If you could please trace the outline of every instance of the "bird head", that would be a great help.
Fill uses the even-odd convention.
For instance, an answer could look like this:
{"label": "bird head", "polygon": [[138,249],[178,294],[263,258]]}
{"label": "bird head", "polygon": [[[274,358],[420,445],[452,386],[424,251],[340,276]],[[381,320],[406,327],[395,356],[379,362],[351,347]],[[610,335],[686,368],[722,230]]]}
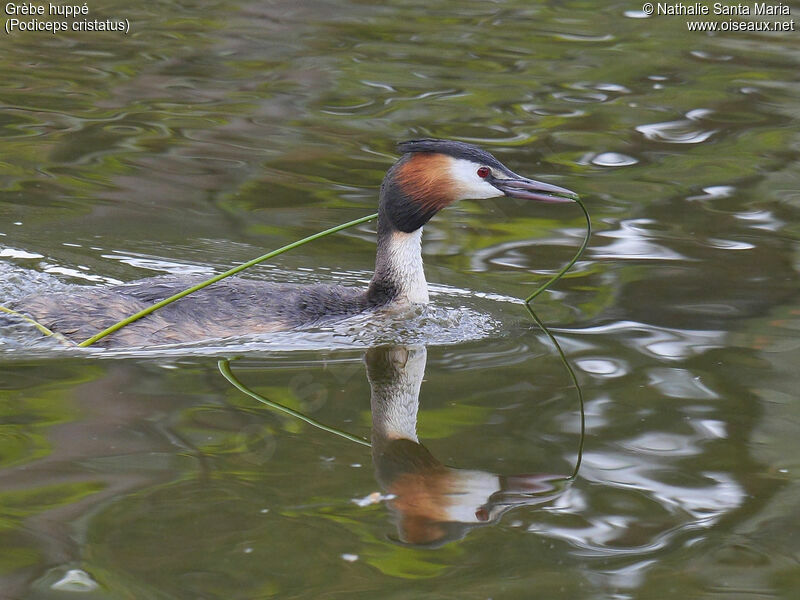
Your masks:
{"label": "bird head", "polygon": [[485,199],[505,196],[521,199],[552,203],[571,202],[577,195],[568,189],[526,178],[513,172],[489,153],[471,144],[456,141],[433,139],[421,139],[402,142],[398,146],[402,156],[388,172],[381,189],[381,207],[387,214],[393,226],[403,232],[412,232],[422,226],[438,211],[455,202],[467,199]]}

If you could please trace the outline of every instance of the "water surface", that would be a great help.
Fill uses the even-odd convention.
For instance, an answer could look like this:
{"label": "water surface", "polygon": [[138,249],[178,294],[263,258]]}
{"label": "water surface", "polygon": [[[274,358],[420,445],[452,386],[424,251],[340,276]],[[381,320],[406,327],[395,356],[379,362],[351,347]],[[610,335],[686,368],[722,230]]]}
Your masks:
{"label": "water surface", "polygon": [[[578,208],[494,200],[454,205],[425,227],[424,251],[433,311],[376,328],[372,323],[157,351],[77,352],[50,345],[23,328],[5,329],[0,341],[0,596],[12,598],[306,598],[330,597],[587,598],[794,598],[800,590],[798,406],[800,379],[798,96],[798,34],[689,34],[681,18],[642,19],[637,6],[619,2],[369,3],[350,1],[125,4],[109,0],[91,7],[92,14],[128,17],[130,35],[5,35],[0,63],[0,303],[30,293],[125,281],[165,273],[213,273],[321,229],[374,212],[378,187],[399,139],[431,135],[480,143],[517,172],[577,190],[591,211],[596,232],[583,261],[536,304],[574,365],[585,399],[585,454],[576,480],[565,482],[575,465],[580,429],[578,399],[554,349],[514,299],[524,296],[571,257],[583,237]],[[375,248],[371,224],[304,247],[250,273],[256,279],[362,283],[370,277]],[[375,441],[375,377],[398,387],[407,418],[415,410],[417,434],[391,469],[367,447],[274,411],[231,386],[218,371],[221,358],[252,391],[352,436]],[[423,494],[412,503],[398,492],[398,480]]]}

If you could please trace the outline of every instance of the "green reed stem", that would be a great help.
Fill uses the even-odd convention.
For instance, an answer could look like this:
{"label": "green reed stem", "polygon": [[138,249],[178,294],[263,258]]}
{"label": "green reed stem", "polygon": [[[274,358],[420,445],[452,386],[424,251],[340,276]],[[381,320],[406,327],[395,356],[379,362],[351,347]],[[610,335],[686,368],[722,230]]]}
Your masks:
{"label": "green reed stem", "polygon": [[4,312],[12,315],[32,325],[44,335],[48,337],[51,337],[66,346],[75,346],[74,342],[73,342],[60,333],[54,332],[33,318],[19,312],[0,305],[0,312]]}
{"label": "green reed stem", "polygon": [[122,320],[77,345],[80,347],[86,347],[153,312],[186,296],[221,280],[283,253],[308,243],[343,230],[375,219],[379,215],[375,213],[331,228],[294,242],[249,261],[204,281],[165,299]]}
{"label": "green reed stem", "polygon": [[576,461],[572,474],[565,479],[570,480],[574,479],[577,475],[581,465],[585,438],[585,411],[583,394],[576,376],[563,350],[557,340],[532,309],[526,302],[525,306],[530,315],[539,327],[548,337],[559,354],[561,361],[568,373],[577,393],[579,403],[580,421],[580,435]]}
{"label": "green reed stem", "polygon": [[33,318],[19,312],[0,305],[0,312],[4,312],[12,315],[32,325],[45,336],[51,337],[66,346],[75,346],[74,342],[73,342],[60,333],[54,332]]}
{"label": "green reed stem", "polygon": [[269,407],[294,417],[322,430],[339,436],[350,441],[369,447],[371,446],[370,442],[362,438],[327,425],[313,419],[297,411],[270,400],[249,389],[236,378],[233,374],[228,360],[218,360],[218,369],[225,379],[240,391],[254,399],[264,404]]}
{"label": "green reed stem", "polygon": [[574,198],[575,202],[580,206],[586,220],[587,228],[585,237],[580,247],[572,259],[560,270],[525,299],[525,306],[530,315],[542,331],[546,334],[559,354],[561,361],[568,373],[577,393],[579,403],[580,419],[580,435],[576,461],[572,474],[565,480],[574,480],[577,476],[581,465],[585,439],[585,410],[583,394],[575,373],[558,341],[531,308],[530,303],[553,283],[561,278],[580,258],[588,245],[592,231],[590,217],[585,206],[580,199]]}
{"label": "green reed stem", "polygon": [[0,305],[0,312],[4,312],[15,316],[27,322],[37,328],[40,332],[46,336],[55,336],[54,332],[49,329],[45,326],[41,324],[34,319],[23,314],[13,310]]}
{"label": "green reed stem", "polygon": [[547,281],[538,288],[530,295],[525,300],[526,305],[543,292],[553,283],[561,278],[580,258],[588,245],[592,230],[590,217],[586,208],[582,201],[578,198],[573,199],[580,207],[583,212],[587,226],[586,235],[579,249],[573,258],[561,269]]}

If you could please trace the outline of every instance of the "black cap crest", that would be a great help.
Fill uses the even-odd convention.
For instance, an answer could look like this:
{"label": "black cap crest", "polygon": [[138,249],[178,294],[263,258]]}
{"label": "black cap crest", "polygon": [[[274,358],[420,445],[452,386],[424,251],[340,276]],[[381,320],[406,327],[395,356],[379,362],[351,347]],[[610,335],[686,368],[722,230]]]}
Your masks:
{"label": "black cap crest", "polygon": [[507,171],[509,170],[491,154],[472,144],[457,141],[427,138],[423,139],[405,141],[398,144],[398,148],[401,153],[413,153],[417,152],[438,153],[448,155],[460,159],[465,159],[480,164]]}

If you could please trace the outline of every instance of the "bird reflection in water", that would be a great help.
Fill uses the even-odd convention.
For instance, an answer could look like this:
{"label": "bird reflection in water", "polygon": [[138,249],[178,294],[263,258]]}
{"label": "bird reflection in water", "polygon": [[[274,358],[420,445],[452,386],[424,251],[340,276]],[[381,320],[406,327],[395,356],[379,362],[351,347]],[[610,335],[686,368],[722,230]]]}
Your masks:
{"label": "bird reflection in water", "polygon": [[395,346],[373,347],[366,352],[365,359],[371,392],[372,442],[321,423],[303,414],[265,398],[243,385],[235,376],[226,360],[219,361],[220,373],[235,387],[271,408],[281,411],[316,427],[362,445],[371,445],[376,477],[386,496],[397,527],[398,536],[394,541],[415,546],[437,547],[462,538],[473,528],[497,522],[503,514],[514,507],[544,504],[559,496],[578,473],[582,451],[583,418],[581,422],[581,438],[575,470],[570,476],[536,473],[504,475],[483,471],[448,467],[438,460],[419,440],[416,433],[420,391],[425,371],[427,354],[424,346]]}
{"label": "bird reflection in water", "polygon": [[371,391],[372,431],[372,456],[378,483],[391,499],[388,504],[394,516],[400,542],[414,545],[437,546],[462,538],[471,528],[496,522],[508,510],[517,506],[542,504],[559,496],[569,478],[550,474],[525,474],[501,475],[485,471],[453,468],[444,465],[419,441],[416,433],[420,390],[426,366],[426,349],[422,346],[388,346],[369,349],[365,358]]}

